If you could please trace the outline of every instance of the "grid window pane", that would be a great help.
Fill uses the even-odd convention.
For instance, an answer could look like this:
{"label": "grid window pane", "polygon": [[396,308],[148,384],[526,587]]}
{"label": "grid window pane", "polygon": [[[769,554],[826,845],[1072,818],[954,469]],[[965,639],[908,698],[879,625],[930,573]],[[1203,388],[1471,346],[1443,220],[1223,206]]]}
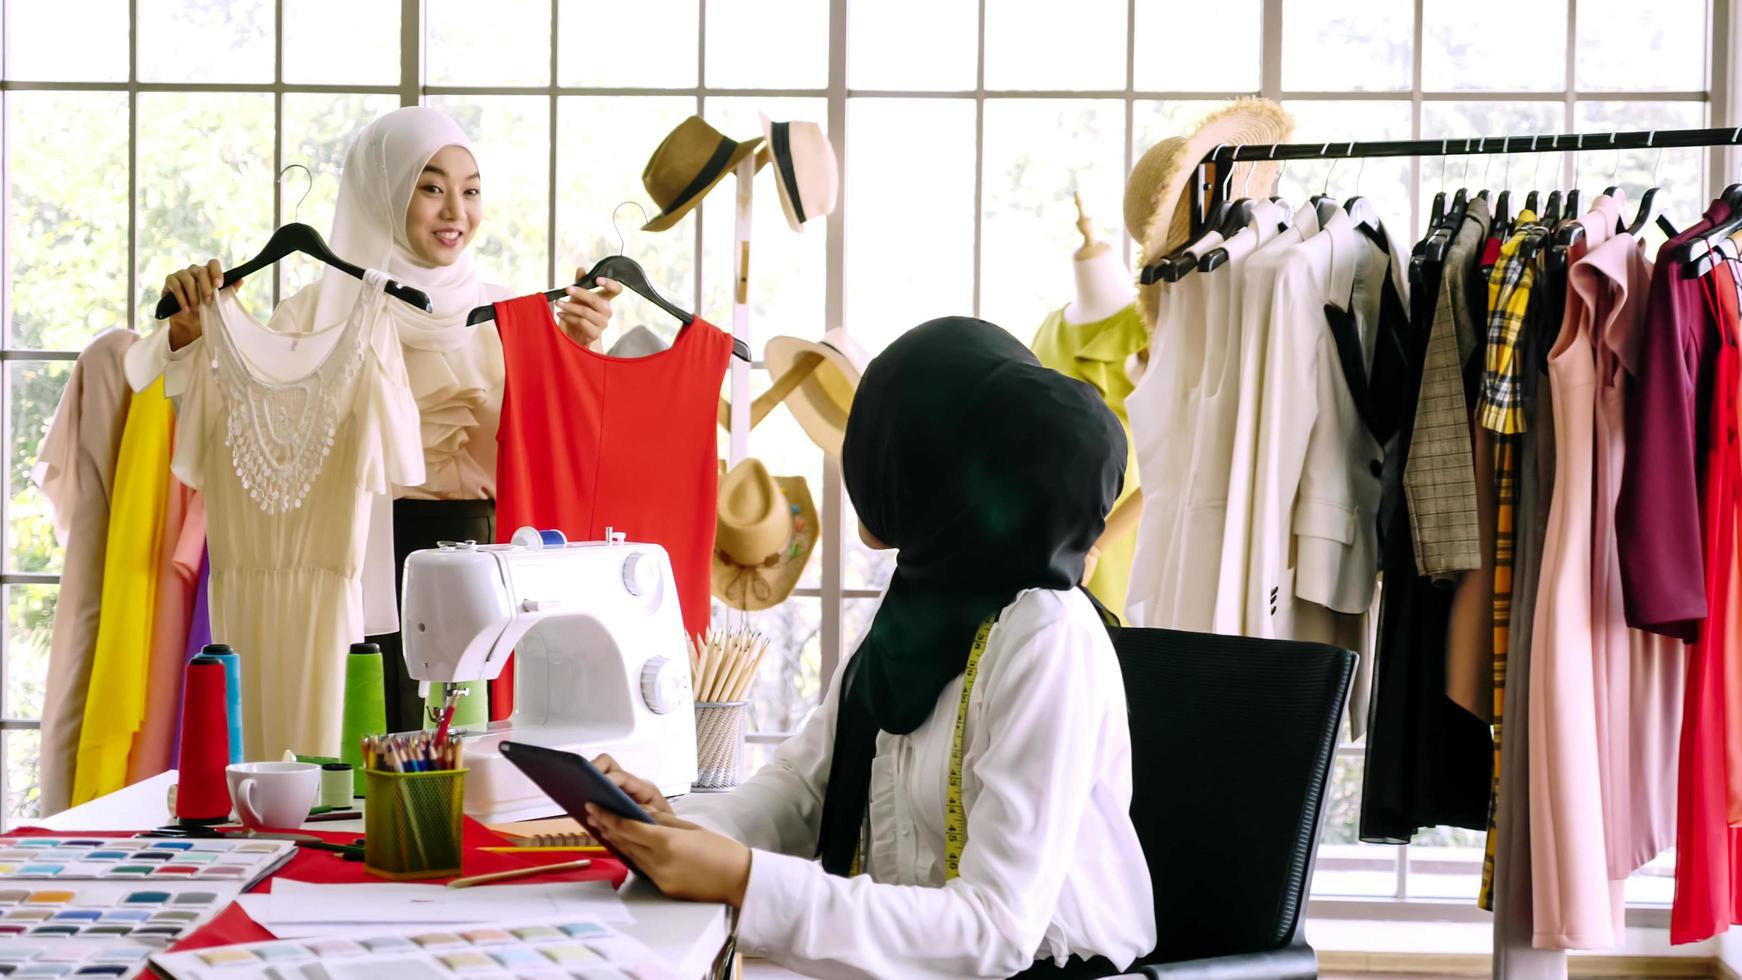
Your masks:
{"label": "grid window pane", "polygon": [[1133,165],[1150,148],[1165,138],[1185,135],[1194,129],[1199,121],[1217,109],[1228,104],[1223,100],[1135,100],[1133,113],[1132,154]]}
{"label": "grid window pane", "polygon": [[1045,0],[1005,0],[985,4],[985,86],[992,90],[1116,90],[1125,88],[1128,9],[1125,0],[1078,0],[1065,9]]}
{"label": "grid window pane", "polygon": [[1205,43],[1220,38],[1261,38],[1262,0],[1224,0],[1218,3],[1190,4],[1144,2],[1136,3],[1134,77],[1135,89],[1142,91],[1257,91],[1261,81],[1260,44]]}
{"label": "grid window pane", "polygon": [[77,350],[105,328],[127,325],[126,272],[127,199],[117,191],[116,174],[124,175],[127,167],[127,131],[115,122],[127,118],[127,99],[124,93],[13,91],[4,96],[8,132],[33,137],[7,140],[6,287],[10,292],[8,342],[12,347]]}
{"label": "grid window pane", "polygon": [[[577,87],[689,87],[695,85],[699,20],[699,0],[636,0],[632,3],[601,3],[596,0],[558,0],[559,46],[557,68],[559,85]],[[625,41],[639,38],[658,38],[660,50],[670,52],[670,56],[654,56],[646,46]]]}
{"label": "grid window pane", "polygon": [[[1305,202],[1313,195],[1326,192],[1340,201],[1359,195],[1368,199],[1389,228],[1411,229],[1411,161],[1407,157],[1365,159],[1288,161],[1281,171],[1280,194],[1289,202]],[[1411,103],[1400,101],[1291,101],[1284,105],[1295,118],[1295,142],[1330,142],[1334,145],[1340,139],[1380,140],[1409,138],[1411,127]]]}
{"label": "grid window pane", "polygon": [[425,0],[425,69],[429,85],[497,86],[550,84],[551,58],[551,0],[493,0],[488,5],[469,0]]}
{"label": "grid window pane", "polygon": [[6,796],[4,813],[0,813],[0,823],[7,827],[34,819],[39,815],[40,794],[38,781],[40,733],[35,730],[10,730],[0,733],[3,744],[2,754],[5,762]]}
{"label": "grid window pane", "polygon": [[[610,97],[578,96],[559,99],[557,193],[558,277],[568,276],[576,265],[590,266],[604,256],[620,253],[633,257],[646,271],[650,282],[666,298],[683,309],[693,308],[695,293],[695,253],[692,217],[662,233],[649,233],[638,230],[659,210],[648,198],[639,177],[647,157],[672,128],[696,110],[694,97]],[[670,341],[679,326],[669,314],[627,290],[614,301],[612,323],[604,338],[607,348],[625,331],[640,324]],[[612,133],[610,140],[595,139],[597,133]]]}
{"label": "grid window pane", "polygon": [[283,39],[284,81],[294,84],[397,84],[400,73],[400,0],[283,0]]}
{"label": "grid window pane", "polygon": [[271,0],[240,0],[218,3],[207,0],[137,0],[138,68],[141,82],[256,83],[273,81],[275,67],[274,36],[275,3]]}
{"label": "grid window pane", "polygon": [[[895,552],[887,550],[873,550],[863,542],[858,518],[849,499],[844,506],[843,537],[843,551],[844,555],[843,584],[846,589],[886,589],[892,579],[895,563]],[[843,631],[843,649],[851,649],[846,642],[852,634]]]}
{"label": "grid window pane", "polygon": [[[846,171],[846,328],[873,354],[909,328],[936,316],[970,313],[973,293],[974,175],[974,103],[968,99],[854,99],[847,105],[852,157]],[[915,133],[926,133],[926,152],[915,153],[912,140]],[[895,261],[905,255],[916,261]]]}
{"label": "grid window pane", "polygon": [[[849,27],[848,85],[857,89],[959,91],[975,87],[978,8],[977,0],[847,0]],[[913,30],[915,23],[924,23],[925,30]]]}
{"label": "grid window pane", "polygon": [[1579,90],[1692,91],[1706,88],[1709,45],[1709,0],[1654,0],[1649,4],[1631,0],[1578,0],[1577,83]]}
{"label": "grid window pane", "polygon": [[[1705,148],[1638,149],[1613,152],[1598,150],[1581,154],[1581,182],[1596,189],[1615,184],[1627,195],[1622,219],[1631,225],[1638,210],[1638,203],[1646,189],[1655,185],[1666,216],[1677,228],[1686,228],[1698,220],[1712,200],[1705,182]],[[1575,109],[1576,127],[1579,132],[1700,127],[1704,124],[1705,104],[1678,102],[1589,102],[1580,102]],[[1654,223],[1644,238],[1651,255],[1667,237]],[[1587,148],[1597,141],[1586,139]]]}
{"label": "grid window pane", "polygon": [[127,0],[5,0],[5,73],[8,78],[32,81],[123,81],[127,80],[129,31]]}
{"label": "grid window pane", "polygon": [[[398,107],[398,97],[384,94],[286,93],[283,98],[282,160],[286,167],[298,163],[309,170],[292,169],[282,175],[279,186],[280,210],[283,222],[300,221],[320,230],[329,240],[344,156],[360,130],[376,118]],[[279,277],[279,296],[286,299],[299,289],[318,280],[325,266],[312,258],[298,254],[287,257],[274,265]]]}
{"label": "grid window pane", "polygon": [[1567,0],[1541,0],[1524,4],[1508,0],[1423,0],[1423,45],[1422,73],[1424,89],[1434,91],[1556,91],[1565,87],[1567,16]]}
{"label": "grid window pane", "polygon": [[1098,216],[1104,236],[1115,237],[1124,183],[1123,159],[1125,140],[1123,103],[1113,100],[1062,100],[1006,99],[988,101],[985,107],[980,317],[1007,329],[1026,343],[1048,313],[1067,304],[1074,294],[1072,254],[1081,243],[1072,191],[1081,193],[1087,214]]}
{"label": "grid window pane", "polygon": [[[1421,166],[1421,193],[1424,204],[1417,228],[1424,228],[1432,195],[1444,189],[1448,197],[1461,187],[1473,194],[1483,189],[1511,189],[1514,195],[1527,194],[1537,183],[1544,192],[1563,184],[1556,155],[1528,153],[1528,140],[1518,141],[1513,153],[1422,158]],[[1435,102],[1424,104],[1421,129],[1423,139],[1443,139],[1456,146],[1469,137],[1511,133],[1528,134],[1556,133],[1563,131],[1564,103],[1555,102]]]}
{"label": "grid window pane", "polygon": [[503,284],[519,295],[549,288],[549,99],[542,96],[434,96],[428,103],[448,113],[472,141],[480,169],[484,218],[474,239],[472,254],[486,280]]}
{"label": "grid window pane", "polygon": [[36,719],[41,717],[48,666],[51,633],[59,585],[11,585],[5,587],[7,614],[7,658],[5,666],[4,716],[10,718]]}
{"label": "grid window pane", "polygon": [[828,4],[807,0],[711,0],[706,4],[705,81],[708,86],[731,88],[823,88],[828,82]]}
{"label": "grid window pane", "polygon": [[1388,898],[1396,893],[1396,863],[1403,851],[1396,847],[1362,843],[1358,837],[1363,771],[1363,758],[1360,751],[1338,751],[1334,758],[1330,783],[1327,790],[1324,822],[1311,887],[1313,896]]}
{"label": "grid window pane", "polygon": [[769,646],[760,664],[750,698],[749,731],[783,733],[794,732],[818,700],[823,681],[820,677],[821,649],[821,600],[813,597],[795,597],[768,610],[751,613],[730,609],[715,599],[712,605],[712,627],[723,630],[747,627],[769,639]]}
{"label": "grid window pane", "polygon": [[1459,828],[1437,827],[1422,830],[1412,838],[1408,850],[1408,892],[1410,897],[1471,902],[1476,899],[1480,886],[1486,838],[1485,832]]}
{"label": "grid window pane", "polygon": [[[824,276],[827,218],[811,219],[797,234],[789,227],[779,197],[778,175],[770,165],[753,181],[752,224],[748,296],[752,353],[758,357],[769,335],[786,334],[815,338],[823,334]],[[704,229],[702,313],[705,317],[729,330],[733,314],[732,252],[735,238],[736,208],[736,177],[730,177],[720,183],[702,204]],[[761,133],[758,111],[777,121],[801,120],[826,122],[826,102],[821,98],[779,99],[711,98],[706,101],[707,119],[719,129],[738,141]]]}
{"label": "grid window pane", "polygon": [[1289,91],[1386,91],[1410,89],[1412,76],[1414,10],[1410,0],[1378,0],[1354,5],[1339,0],[1283,0],[1282,86]]}
{"label": "grid window pane", "polygon": [[62,548],[56,537],[47,505],[31,475],[39,455],[39,447],[55,412],[72,365],[65,361],[19,361],[9,362],[5,367],[9,416],[7,439],[7,570],[25,572],[58,572],[62,562]]}
{"label": "grid window pane", "polygon": [[[165,277],[171,272],[216,257],[226,267],[239,265],[256,254],[272,232],[273,162],[273,98],[270,94],[157,92],[138,95],[138,206],[137,210],[138,294],[135,298],[137,324],[149,329]],[[236,297],[251,314],[263,321],[271,309],[271,290],[263,276],[241,284]]]}

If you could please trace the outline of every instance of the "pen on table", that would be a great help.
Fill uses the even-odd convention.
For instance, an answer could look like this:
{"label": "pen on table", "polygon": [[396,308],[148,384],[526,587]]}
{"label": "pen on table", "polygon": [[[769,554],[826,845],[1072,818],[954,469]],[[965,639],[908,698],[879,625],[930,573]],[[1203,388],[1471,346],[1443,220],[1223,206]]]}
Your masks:
{"label": "pen on table", "polygon": [[314,814],[305,818],[305,822],[329,822],[345,820],[359,819],[363,816],[360,810],[340,810]]}
{"label": "pen on table", "polygon": [[529,877],[550,873],[584,869],[592,865],[591,858],[527,868],[509,870],[454,879],[446,885],[450,888],[459,888]]}

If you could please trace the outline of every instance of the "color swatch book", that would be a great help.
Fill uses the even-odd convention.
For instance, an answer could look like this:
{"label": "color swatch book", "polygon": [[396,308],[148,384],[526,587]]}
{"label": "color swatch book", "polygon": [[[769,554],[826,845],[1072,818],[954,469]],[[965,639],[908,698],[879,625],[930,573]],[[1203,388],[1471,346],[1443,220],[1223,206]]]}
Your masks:
{"label": "color swatch book", "polygon": [[161,886],[145,882],[89,881],[33,882],[34,887],[11,887],[0,883],[0,977],[133,977],[141,974],[151,951],[162,949],[202,927],[237,897],[241,886],[232,882],[209,884],[174,882]]}
{"label": "color swatch book", "polygon": [[241,839],[79,838],[41,837],[0,837],[0,882],[45,879],[68,881],[94,880],[235,882],[244,886],[252,885],[286,862],[296,852],[293,841]]}
{"label": "color swatch book", "polygon": [[421,980],[572,980],[671,980],[673,973],[644,945],[603,924],[569,918],[540,923],[391,933],[370,933],[214,947],[187,952],[152,954],[152,964],[176,980]]}

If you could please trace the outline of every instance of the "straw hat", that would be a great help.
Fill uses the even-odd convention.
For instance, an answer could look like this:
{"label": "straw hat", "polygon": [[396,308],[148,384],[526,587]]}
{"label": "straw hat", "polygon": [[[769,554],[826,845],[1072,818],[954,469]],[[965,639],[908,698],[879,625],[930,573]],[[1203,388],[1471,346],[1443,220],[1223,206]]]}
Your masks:
{"label": "straw hat", "polygon": [[790,227],[795,231],[802,231],[805,222],[832,213],[836,206],[839,188],[840,170],[833,146],[820,126],[813,122],[772,122],[763,114],[761,120],[767,150],[775,164],[780,200]]}
{"label": "straw hat", "polygon": [[819,530],[815,506],[803,477],[771,477],[760,461],[746,458],[721,477],[718,493],[715,549],[712,564],[712,594],[730,607],[745,611],[762,611],[784,602],[793,591],[815,546]]}
{"label": "straw hat", "polygon": [[[1256,98],[1243,98],[1210,113],[1189,135],[1164,139],[1142,155],[1129,176],[1124,197],[1124,218],[1127,231],[1141,246],[1142,262],[1152,261],[1188,242],[1191,224],[1189,187],[1198,163],[1218,147],[1286,142],[1293,133],[1293,119],[1278,103]],[[1255,193],[1269,194],[1280,172],[1280,162],[1261,161],[1236,165],[1234,179],[1236,188],[1247,186],[1247,167],[1252,168],[1250,185]],[[1153,329],[1161,285],[1140,286],[1140,308],[1149,327]]]}
{"label": "straw hat", "polygon": [[644,188],[662,211],[644,226],[643,231],[663,231],[675,225],[727,174],[745,158],[755,153],[762,142],[761,136],[740,143],[727,138],[698,116],[690,116],[669,133],[649,159],[642,176]]}
{"label": "straw hat", "polygon": [[822,363],[786,398],[786,403],[801,426],[816,445],[837,458],[840,454],[848,416],[857,386],[870,360],[869,355],[843,327],[826,332],[820,343],[789,336],[772,336],[766,344],[764,356],[770,378],[779,379],[805,354],[821,355]]}

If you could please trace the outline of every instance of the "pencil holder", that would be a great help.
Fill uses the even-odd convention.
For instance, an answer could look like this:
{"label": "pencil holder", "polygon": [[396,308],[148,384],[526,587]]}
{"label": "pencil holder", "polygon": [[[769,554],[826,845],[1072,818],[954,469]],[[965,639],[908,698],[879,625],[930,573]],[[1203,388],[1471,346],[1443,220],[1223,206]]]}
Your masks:
{"label": "pencil holder", "polygon": [[400,881],[452,876],[461,870],[461,838],[465,769],[407,773],[367,769],[366,774],[368,804],[365,808],[365,868],[379,877]]}
{"label": "pencil holder", "polygon": [[717,790],[733,788],[742,782],[746,760],[746,701],[730,702],[697,702],[696,707],[696,725],[698,776],[692,788],[698,790]]}

